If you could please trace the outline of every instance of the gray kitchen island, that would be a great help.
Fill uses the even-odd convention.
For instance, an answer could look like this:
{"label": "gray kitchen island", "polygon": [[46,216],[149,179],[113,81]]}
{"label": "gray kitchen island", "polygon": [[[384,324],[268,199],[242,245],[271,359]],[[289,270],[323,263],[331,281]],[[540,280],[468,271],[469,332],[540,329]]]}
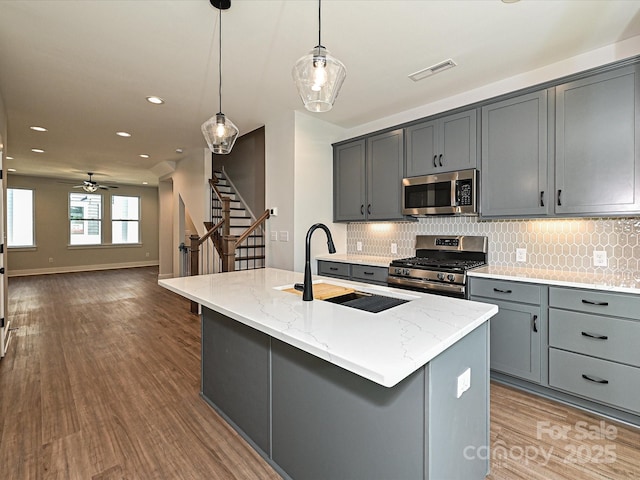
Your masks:
{"label": "gray kitchen island", "polygon": [[273,268],[163,280],[159,284],[202,305],[202,395],[284,478],[325,480],[483,479],[488,472],[489,408],[488,319],[498,311],[493,305],[326,278],[314,277],[314,282],[353,288],[368,293],[404,299],[408,302],[376,314],[325,301],[303,302],[298,295],[285,291],[301,280],[303,274]]}

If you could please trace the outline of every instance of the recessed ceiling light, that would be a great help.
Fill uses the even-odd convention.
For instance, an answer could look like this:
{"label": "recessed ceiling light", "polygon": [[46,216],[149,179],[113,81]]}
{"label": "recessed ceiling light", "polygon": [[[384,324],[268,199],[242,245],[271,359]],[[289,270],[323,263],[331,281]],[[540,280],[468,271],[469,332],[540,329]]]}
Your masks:
{"label": "recessed ceiling light", "polygon": [[147,159],[151,157],[147,154],[140,154],[139,157]]}
{"label": "recessed ceiling light", "polygon": [[49,131],[45,128],[40,126],[31,126],[30,129],[36,131],[40,132],[44,132]]}
{"label": "recessed ceiling light", "polygon": [[502,0],[502,2],[507,4],[516,3],[520,1],[521,0]]}
{"label": "recessed ceiling light", "polygon": [[160,105],[165,103],[164,99],[161,98],[157,96],[149,96],[145,99],[149,102],[153,104]]}
{"label": "recessed ceiling light", "polygon": [[36,148],[32,148],[31,151],[35,153],[43,153],[46,152],[42,149]]}
{"label": "recessed ceiling light", "polygon": [[7,171],[10,172],[16,172],[16,169],[14,168],[8,168]]}
{"label": "recessed ceiling light", "polygon": [[148,182],[145,181],[141,183],[144,185],[148,185]]}
{"label": "recessed ceiling light", "polygon": [[7,156],[6,159],[9,160],[13,160],[14,158],[15,157]]}
{"label": "recessed ceiling light", "polygon": [[116,135],[123,137],[131,137],[131,134],[127,132],[121,131],[115,133],[118,134]]}
{"label": "recessed ceiling light", "polygon": [[177,148],[175,151],[176,153],[181,154],[182,154],[184,150],[181,148]]}
{"label": "recessed ceiling light", "polygon": [[431,66],[408,75],[409,78],[415,82],[419,81],[425,78],[441,72],[450,68],[457,66],[456,62],[451,59],[446,60]]}

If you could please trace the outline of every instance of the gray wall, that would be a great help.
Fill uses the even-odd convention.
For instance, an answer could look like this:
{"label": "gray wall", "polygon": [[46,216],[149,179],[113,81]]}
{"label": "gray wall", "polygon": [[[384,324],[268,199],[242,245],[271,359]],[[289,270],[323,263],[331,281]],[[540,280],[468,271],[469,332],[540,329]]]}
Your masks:
{"label": "gray wall", "polygon": [[[141,202],[141,223],[140,227],[141,245],[129,246],[104,246],[69,247],[68,195],[72,185],[63,183],[56,179],[8,174],[8,187],[33,189],[35,205],[35,233],[36,249],[8,249],[7,267],[9,275],[97,269],[122,266],[153,265],[158,263],[158,224],[158,187],[121,186],[116,190],[101,191],[103,195],[103,242],[111,242],[111,227],[109,210],[111,194],[120,195],[140,196]],[[53,257],[53,262],[48,261]]]}
{"label": "gray wall", "polygon": [[260,216],[265,209],[265,128],[261,127],[238,138],[231,153],[227,155],[213,155],[213,169],[220,172],[223,167],[245,201],[256,216]]}

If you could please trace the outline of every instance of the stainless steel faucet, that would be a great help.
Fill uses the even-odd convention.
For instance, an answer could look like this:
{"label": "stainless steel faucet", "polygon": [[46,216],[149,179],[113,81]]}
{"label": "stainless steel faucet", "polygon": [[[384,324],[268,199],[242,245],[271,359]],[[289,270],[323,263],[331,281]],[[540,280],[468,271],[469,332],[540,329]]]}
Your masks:
{"label": "stainless steel faucet", "polygon": [[319,228],[323,229],[326,233],[327,239],[328,250],[330,254],[337,253],[336,252],[331,233],[328,227],[320,222],[311,226],[306,235],[305,254],[305,269],[304,274],[303,297],[303,301],[313,301],[313,296],[312,281],[310,259],[310,250],[311,238],[314,231]]}

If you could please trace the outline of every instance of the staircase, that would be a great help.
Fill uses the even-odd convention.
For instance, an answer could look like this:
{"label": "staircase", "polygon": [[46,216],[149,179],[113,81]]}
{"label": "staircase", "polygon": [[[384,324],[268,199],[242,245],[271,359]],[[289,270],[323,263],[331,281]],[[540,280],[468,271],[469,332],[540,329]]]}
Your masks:
{"label": "staircase", "polygon": [[[229,235],[240,236],[252,225],[255,219],[243,203],[241,197],[235,192],[231,183],[225,176],[223,172],[216,171],[214,182],[219,192],[230,199],[230,216]],[[236,246],[235,255],[235,270],[243,270],[265,268],[265,249],[264,228],[260,226],[246,238],[243,242]],[[211,214],[212,222],[207,225],[208,229],[223,219],[223,204],[214,192],[212,196]]]}

